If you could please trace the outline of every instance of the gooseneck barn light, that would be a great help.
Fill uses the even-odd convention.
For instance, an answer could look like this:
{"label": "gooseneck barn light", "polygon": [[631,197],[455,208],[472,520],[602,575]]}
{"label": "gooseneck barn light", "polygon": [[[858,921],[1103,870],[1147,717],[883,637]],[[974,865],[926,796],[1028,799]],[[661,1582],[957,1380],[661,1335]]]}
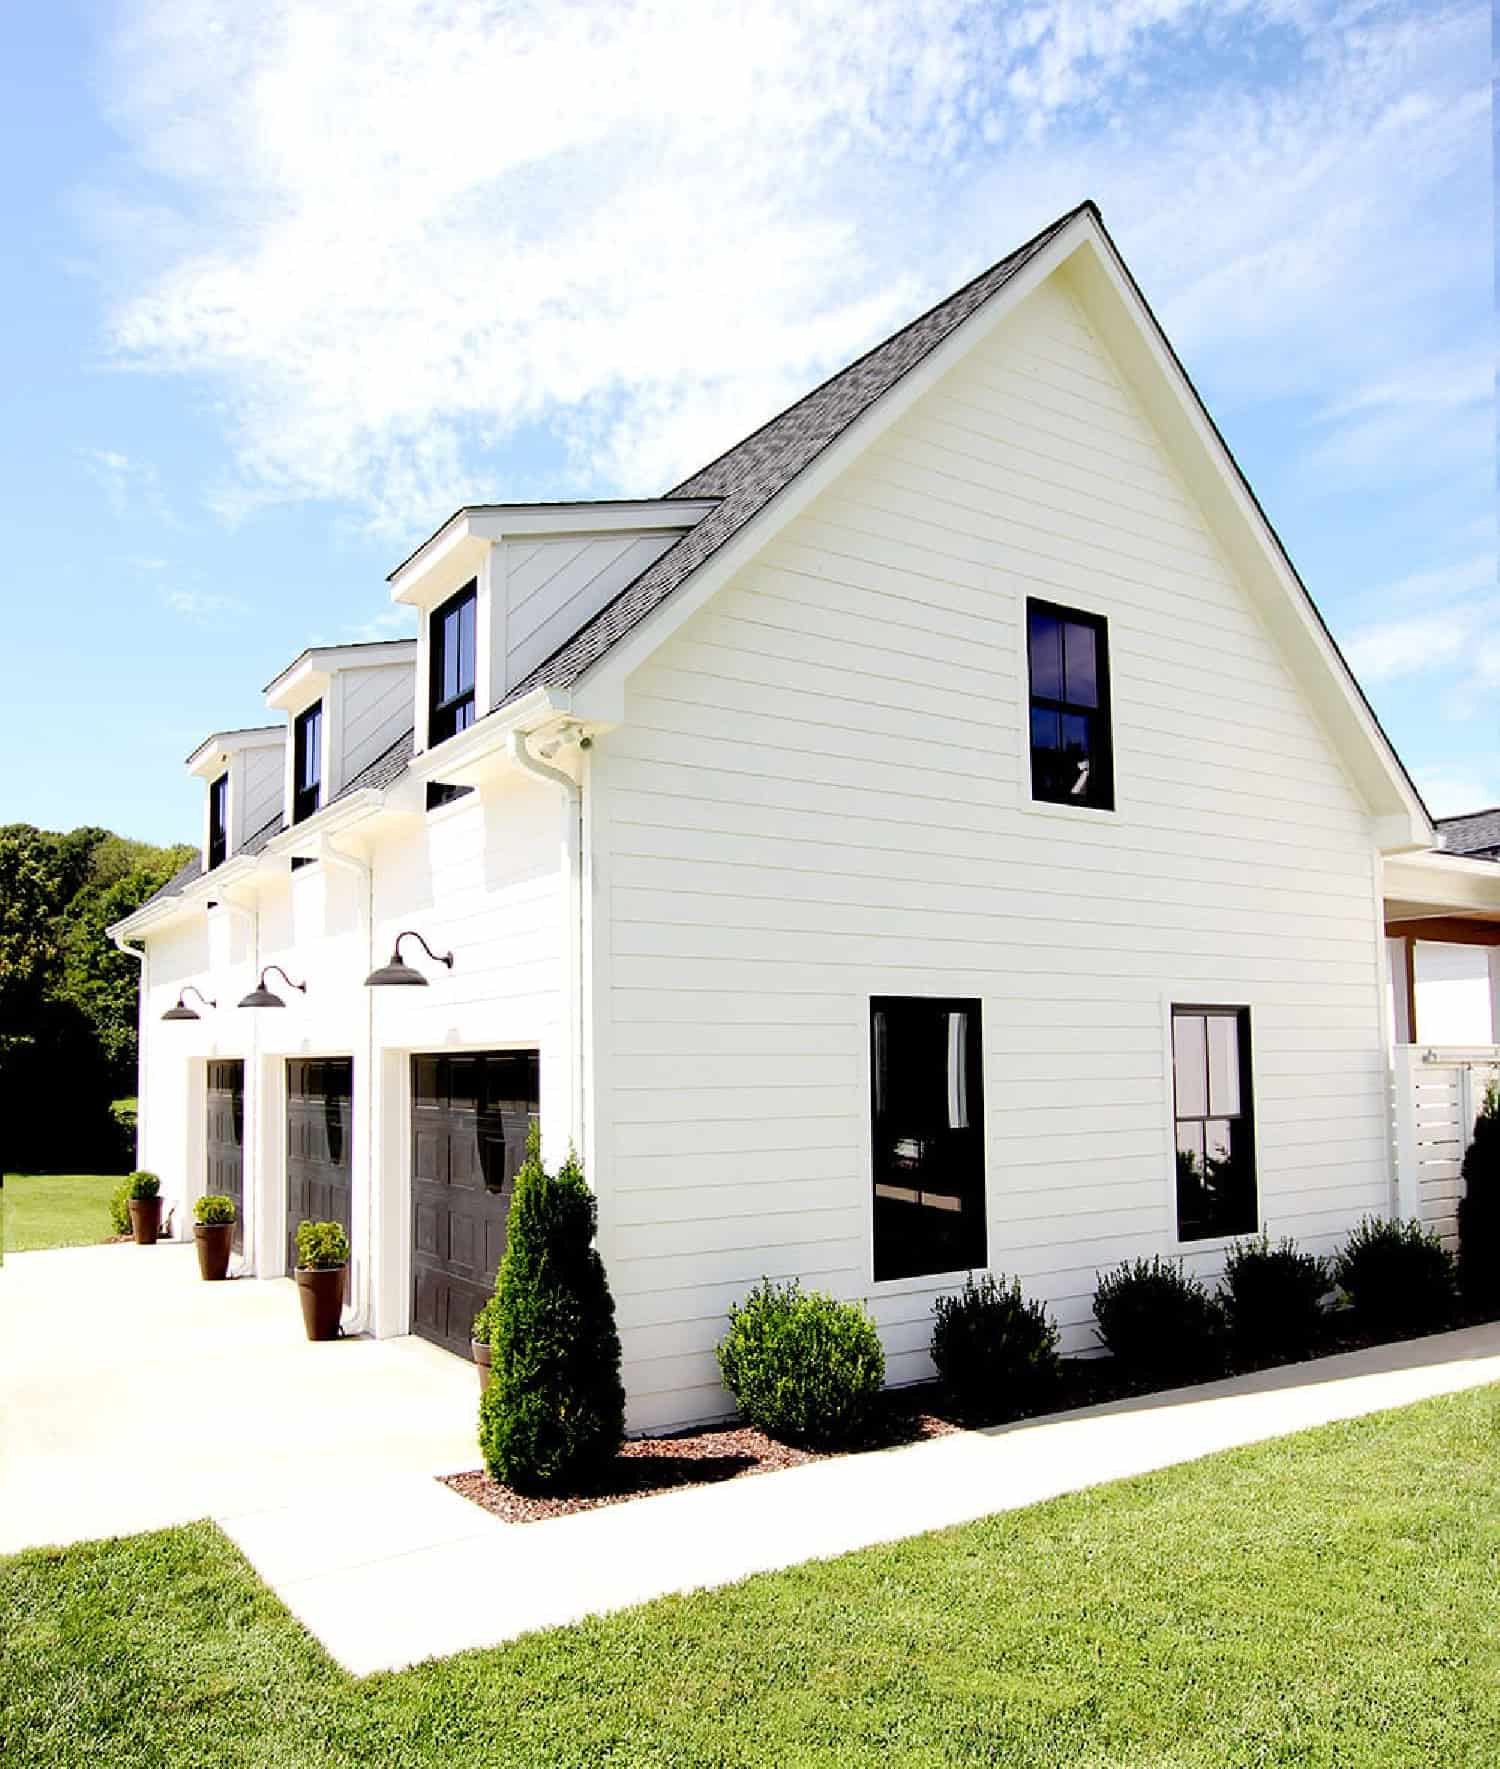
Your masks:
{"label": "gooseneck barn light", "polygon": [[215,1000],[207,997],[194,985],[187,985],[180,991],[176,1004],[164,1012],[161,1018],[165,1021],[198,1021],[201,1016],[196,1010],[186,1004],[185,997],[188,993],[194,994],[202,1004],[210,1009],[216,1008],[217,1004]]}
{"label": "gooseneck barn light", "polygon": [[408,938],[416,939],[430,960],[444,964],[451,970],[454,964],[454,956],[451,951],[445,954],[434,952],[422,935],[414,930],[404,930],[396,937],[391,958],[387,964],[372,972],[365,980],[366,987],[407,986],[428,986],[428,978],[407,964],[400,955],[401,942]]}
{"label": "gooseneck barn light", "polygon": [[262,969],[257,987],[240,999],[238,1006],[242,1008],[283,1008],[287,1005],[284,1000],[266,987],[266,978],[272,971],[276,972],[289,987],[305,994],[306,984],[294,981],[279,964],[269,964]]}

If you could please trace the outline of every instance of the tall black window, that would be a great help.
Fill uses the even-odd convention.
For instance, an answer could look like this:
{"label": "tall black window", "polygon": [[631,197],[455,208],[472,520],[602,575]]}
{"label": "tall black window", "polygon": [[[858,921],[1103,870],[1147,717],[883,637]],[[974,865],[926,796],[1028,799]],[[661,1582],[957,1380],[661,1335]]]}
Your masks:
{"label": "tall black window", "polygon": [[1246,1008],[1181,1006],[1172,1009],[1177,1213],[1178,1238],[1187,1241],[1253,1233],[1258,1223],[1252,1108],[1250,1017]]}
{"label": "tall black window", "polygon": [[475,721],[475,619],[478,587],[472,582],[432,613],[430,629],[430,691],[428,747],[469,728]]}
{"label": "tall black window", "polygon": [[321,798],[322,709],[319,701],[296,718],[294,729],[293,822],[303,821],[319,809]]}
{"label": "tall black window", "polygon": [[209,823],[208,866],[210,870],[223,863],[227,856],[229,777],[227,771],[212,782],[209,789]]}
{"label": "tall black window", "polygon": [[984,1265],[986,1256],[984,1201],[984,1132],[980,1002],[882,996],[871,1001],[874,1275],[877,1280],[959,1271]]}
{"label": "tall black window", "polygon": [[1027,608],[1030,691],[1030,748],[1032,797],[1039,800],[1113,810],[1114,802],[1107,635],[1107,623],[1103,618],[1029,598]]}

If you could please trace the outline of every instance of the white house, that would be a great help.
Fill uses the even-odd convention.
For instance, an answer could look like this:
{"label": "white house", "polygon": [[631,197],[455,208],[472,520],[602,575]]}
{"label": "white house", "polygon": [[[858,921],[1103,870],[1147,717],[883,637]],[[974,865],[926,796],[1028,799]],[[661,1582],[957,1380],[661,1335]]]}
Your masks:
{"label": "white house", "polygon": [[[462,508],[391,575],[392,596],[420,611],[415,645],[306,651],[267,691],[282,726],[210,737],[188,764],[206,780],[204,855],[115,931],[142,955],[141,1164],[160,1172],[181,1233],[191,1198],[209,1188],[241,1195],[246,1267],[265,1279],[286,1272],[289,1228],[303,1215],[341,1216],[353,1234],[350,1328],[463,1345],[500,1253],[510,1184],[533,1112],[554,1160],[575,1142],[599,1197],[600,1243],[619,1311],[631,1427],[652,1430],[725,1412],[712,1354],[728,1307],[765,1273],[866,1300],[881,1325],[893,1381],[924,1375],[933,1297],[976,1267],[1017,1274],[1084,1349],[1096,1271],[1126,1256],[1181,1252],[1209,1272],[1229,1239],[1262,1225],[1326,1249],[1364,1213],[1392,1208],[1388,895],[1409,922],[1500,923],[1500,866],[1450,854],[1091,204],[1083,204],[659,500]],[[407,929],[401,955],[427,987],[365,987]],[[284,1007],[236,1006],[262,982]]]}

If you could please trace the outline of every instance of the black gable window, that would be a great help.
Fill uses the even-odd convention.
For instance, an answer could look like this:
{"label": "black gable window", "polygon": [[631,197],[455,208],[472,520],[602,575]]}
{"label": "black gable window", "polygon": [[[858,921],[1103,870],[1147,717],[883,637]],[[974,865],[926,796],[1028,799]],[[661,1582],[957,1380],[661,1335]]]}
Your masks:
{"label": "black gable window", "polygon": [[878,1280],[954,1272],[984,1265],[986,1257],[983,1094],[980,1002],[885,996],[871,1001],[874,1277]]}
{"label": "black gable window", "polygon": [[1027,608],[1030,691],[1030,749],[1032,797],[1038,800],[1113,810],[1114,793],[1106,620],[1100,617],[1029,598]]}
{"label": "black gable window", "polygon": [[303,821],[319,809],[321,800],[322,709],[319,701],[296,718],[294,729],[293,822]]}
{"label": "black gable window", "polygon": [[1246,1008],[1173,1006],[1172,1015],[1177,1215],[1177,1236],[1182,1242],[1254,1233],[1258,1221],[1252,1106],[1250,1016]]}
{"label": "black gable window", "polygon": [[475,722],[475,619],[478,587],[472,582],[432,613],[430,628],[430,689],[428,743],[430,747],[470,727]]}
{"label": "black gable window", "polygon": [[222,864],[227,857],[229,777],[227,771],[212,782],[209,789],[209,825],[208,866],[210,870]]}

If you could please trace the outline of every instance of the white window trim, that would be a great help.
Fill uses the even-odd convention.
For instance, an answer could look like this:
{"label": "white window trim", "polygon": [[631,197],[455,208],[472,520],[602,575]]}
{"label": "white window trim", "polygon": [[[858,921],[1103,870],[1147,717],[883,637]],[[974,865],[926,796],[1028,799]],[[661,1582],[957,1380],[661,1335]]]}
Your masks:
{"label": "white window trim", "polygon": [[[1125,777],[1129,748],[1121,743],[1118,688],[1119,677],[1115,645],[1118,617],[1116,603],[1107,595],[1091,595],[1085,600],[1067,600],[1068,593],[1054,586],[1013,580],[1012,587],[1018,599],[1015,650],[1018,758],[1016,780],[1016,806],[1022,813],[1110,827],[1127,821],[1130,809],[1129,794],[1121,788]],[[1027,602],[1034,597],[1105,621],[1107,631],[1110,732],[1114,802],[1112,808],[1061,803],[1033,798],[1031,775],[1030,706],[1031,702]]]}
{"label": "white window trim", "polygon": [[[1164,1086],[1166,1253],[1172,1258],[1222,1253],[1238,1242],[1259,1234],[1266,1226],[1260,1139],[1261,1123],[1257,1097],[1258,1051],[1257,1027],[1261,1008],[1254,991],[1206,992],[1202,983],[1191,983],[1163,994],[1160,1001]],[[1249,1083],[1252,1158],[1254,1173],[1256,1209],[1254,1226],[1238,1234],[1183,1241],[1178,1232],[1176,1166],[1175,1066],[1172,1022],[1174,1007],[1192,1007],[1201,1003],[1243,1010],[1249,1014],[1251,1057]]]}

